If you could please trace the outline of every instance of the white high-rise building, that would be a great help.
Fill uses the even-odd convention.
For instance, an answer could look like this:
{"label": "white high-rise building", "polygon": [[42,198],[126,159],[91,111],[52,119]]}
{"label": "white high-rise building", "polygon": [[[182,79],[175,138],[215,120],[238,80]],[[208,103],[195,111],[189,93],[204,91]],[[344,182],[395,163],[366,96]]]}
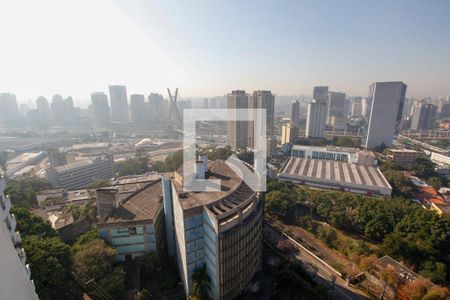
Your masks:
{"label": "white high-rise building", "polygon": [[4,195],[5,183],[4,179],[0,177],[0,264],[0,299],[17,300],[38,300],[33,283],[30,279],[31,272],[28,264],[26,264],[26,255],[22,247],[20,249],[21,238],[19,232],[16,232],[16,220],[13,214],[10,214],[11,203],[10,198]]}
{"label": "white high-rise building", "polygon": [[368,108],[368,119],[366,122],[364,144],[366,148],[371,149],[382,144],[390,147],[393,143],[393,139],[395,131],[396,123],[401,120],[403,107],[407,86],[402,82],[375,82],[369,87]]}
{"label": "white high-rise building", "polygon": [[324,128],[325,128],[327,105],[323,102],[319,102],[315,99],[310,103],[308,104],[307,109],[306,135],[307,138],[311,138],[323,137]]}
{"label": "white high-rise building", "polygon": [[313,94],[313,98],[312,102],[308,104],[307,111],[306,134],[306,138],[315,137],[323,137],[323,133],[325,128],[325,124],[327,119],[328,93],[328,86],[318,86],[314,87]]}

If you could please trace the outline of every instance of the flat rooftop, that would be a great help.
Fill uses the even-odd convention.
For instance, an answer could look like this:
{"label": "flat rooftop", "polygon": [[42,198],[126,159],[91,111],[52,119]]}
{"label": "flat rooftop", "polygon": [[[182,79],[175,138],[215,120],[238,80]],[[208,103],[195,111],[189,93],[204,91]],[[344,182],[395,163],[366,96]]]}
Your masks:
{"label": "flat rooftop", "polygon": [[308,159],[302,158],[291,157],[284,166],[279,174],[282,179],[291,179],[316,180],[325,183],[338,183],[342,185],[348,184],[354,186],[356,186],[385,189],[391,189],[391,187],[379,169],[374,167],[336,161]]}
{"label": "flat rooftop", "polygon": [[143,189],[131,196],[122,204],[117,208],[114,209],[102,224],[110,224],[134,221],[153,221],[156,213],[162,205],[162,184],[160,180],[147,184]]}

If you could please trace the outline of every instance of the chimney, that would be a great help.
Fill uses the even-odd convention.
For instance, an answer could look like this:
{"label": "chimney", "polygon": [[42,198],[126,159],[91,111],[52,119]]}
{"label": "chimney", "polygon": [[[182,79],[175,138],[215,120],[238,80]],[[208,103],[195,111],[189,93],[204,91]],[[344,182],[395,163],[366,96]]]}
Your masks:
{"label": "chimney", "polygon": [[204,172],[205,174],[208,170],[208,155],[206,154],[203,154],[199,155],[199,161],[202,161],[203,163]]}
{"label": "chimney", "polygon": [[197,179],[205,179],[205,173],[204,162],[200,160],[196,160],[195,163],[194,167],[195,177]]}
{"label": "chimney", "polygon": [[119,207],[120,203],[119,195],[119,191],[118,189],[106,188],[101,188],[96,190],[96,200],[99,217],[101,221],[104,221],[109,214],[110,214],[113,209]]}

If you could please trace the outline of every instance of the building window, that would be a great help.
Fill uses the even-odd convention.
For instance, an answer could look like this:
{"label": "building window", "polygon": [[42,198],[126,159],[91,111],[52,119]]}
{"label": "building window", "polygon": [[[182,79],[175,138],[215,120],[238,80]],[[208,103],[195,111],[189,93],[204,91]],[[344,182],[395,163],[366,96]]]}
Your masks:
{"label": "building window", "polygon": [[136,227],[129,227],[128,232],[129,230],[129,234],[133,235],[137,234],[137,232]]}

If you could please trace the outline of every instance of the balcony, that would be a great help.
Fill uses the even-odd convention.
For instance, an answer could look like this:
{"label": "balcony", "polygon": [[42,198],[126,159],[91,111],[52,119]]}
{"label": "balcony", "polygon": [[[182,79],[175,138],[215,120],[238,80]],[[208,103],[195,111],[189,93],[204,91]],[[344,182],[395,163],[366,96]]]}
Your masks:
{"label": "balcony", "polygon": [[11,202],[9,197],[6,197],[1,194],[0,195],[0,214],[2,218],[2,220],[6,220],[5,219],[9,213],[11,208]]}
{"label": "balcony", "polygon": [[9,233],[12,240],[16,232],[16,220],[14,214],[8,214],[7,218],[6,218],[5,222],[9,231]]}
{"label": "balcony", "polygon": [[16,248],[16,251],[19,258],[23,265],[27,264],[26,263],[26,254],[23,248]]}
{"label": "balcony", "polygon": [[17,231],[12,238],[12,241],[15,246],[20,245],[22,242],[20,233]]}
{"label": "balcony", "polygon": [[30,279],[31,275],[31,271],[29,265],[30,264],[26,264],[24,268],[25,268],[25,271],[29,279]]}

